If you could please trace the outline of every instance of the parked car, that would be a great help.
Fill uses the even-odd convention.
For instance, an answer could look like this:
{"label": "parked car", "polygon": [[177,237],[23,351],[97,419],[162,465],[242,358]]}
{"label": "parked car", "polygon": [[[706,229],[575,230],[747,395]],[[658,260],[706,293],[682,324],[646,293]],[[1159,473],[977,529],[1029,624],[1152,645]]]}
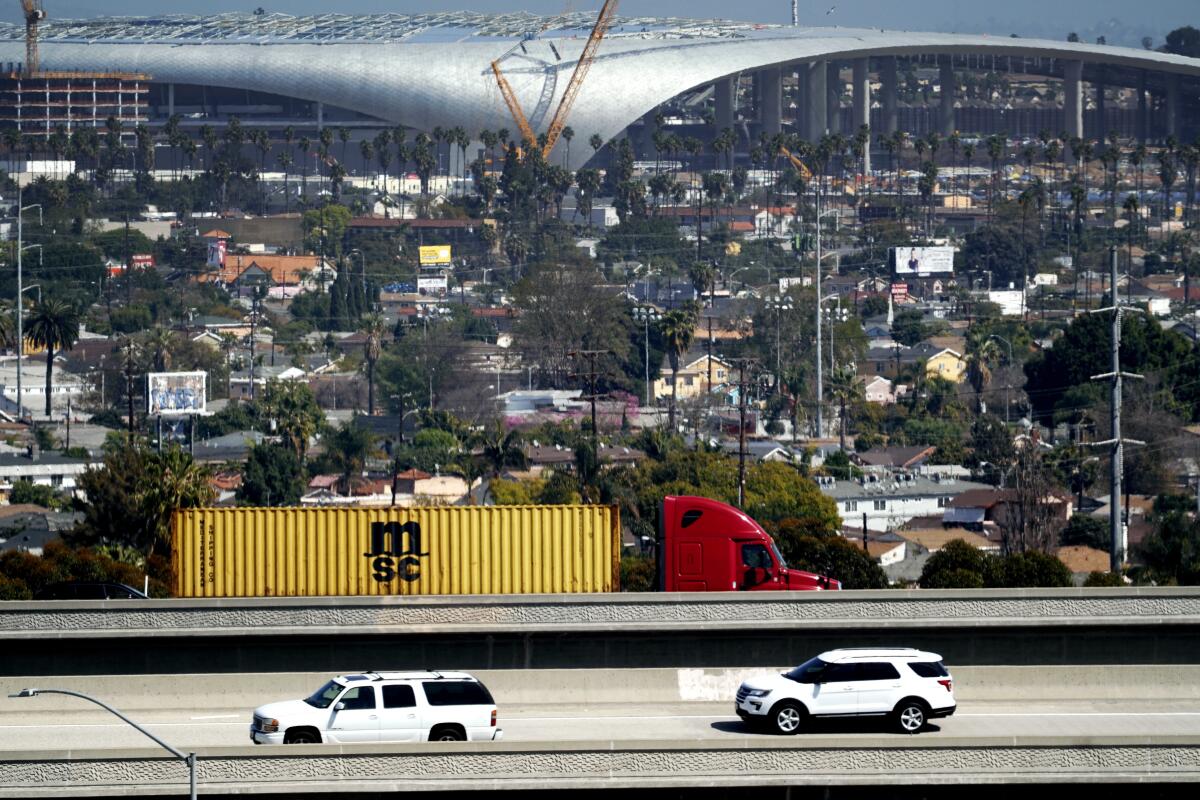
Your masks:
{"label": "parked car", "polygon": [[257,744],[288,744],[447,741],[499,741],[504,734],[497,724],[497,706],[484,684],[465,672],[421,671],[388,673],[369,672],[336,676],[307,698],[266,704],[254,710],[249,738]]}
{"label": "parked car", "polygon": [[76,581],[51,583],[33,595],[35,600],[93,600],[116,599],[148,599],[147,595],[136,589],[120,583]]}
{"label": "parked car", "polygon": [[735,709],[740,718],[749,724],[766,727],[780,734],[798,733],[812,717],[888,716],[899,731],[911,734],[921,731],[930,719],[952,715],[956,708],[952,677],[943,664],[940,655],[908,648],[874,648],[870,649],[840,649],[825,652],[790,671],[744,681],[737,692]]}

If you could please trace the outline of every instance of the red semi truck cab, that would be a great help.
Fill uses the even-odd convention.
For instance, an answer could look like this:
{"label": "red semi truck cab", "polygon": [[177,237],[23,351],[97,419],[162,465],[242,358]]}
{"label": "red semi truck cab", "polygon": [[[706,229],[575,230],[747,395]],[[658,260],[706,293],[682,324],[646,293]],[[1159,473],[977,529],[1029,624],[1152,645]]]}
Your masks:
{"label": "red semi truck cab", "polygon": [[659,520],[659,585],[665,592],[837,590],[841,588],[840,581],[816,574],[788,568],[774,541],[754,519],[730,505],[706,498],[689,496],[666,496],[662,502]]}

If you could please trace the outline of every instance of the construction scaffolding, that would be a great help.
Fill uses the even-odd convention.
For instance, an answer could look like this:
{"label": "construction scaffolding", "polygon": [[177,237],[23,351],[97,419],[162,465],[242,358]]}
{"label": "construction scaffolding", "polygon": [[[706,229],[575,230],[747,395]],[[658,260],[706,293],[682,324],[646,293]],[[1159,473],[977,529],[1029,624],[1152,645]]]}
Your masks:
{"label": "construction scaffolding", "polygon": [[135,127],[148,121],[148,99],[150,76],[145,74],[113,72],[41,72],[30,75],[17,68],[0,75],[0,128],[16,128],[24,136],[48,137],[61,127],[68,134],[79,128],[103,128],[110,118],[115,119],[126,134],[132,134]]}

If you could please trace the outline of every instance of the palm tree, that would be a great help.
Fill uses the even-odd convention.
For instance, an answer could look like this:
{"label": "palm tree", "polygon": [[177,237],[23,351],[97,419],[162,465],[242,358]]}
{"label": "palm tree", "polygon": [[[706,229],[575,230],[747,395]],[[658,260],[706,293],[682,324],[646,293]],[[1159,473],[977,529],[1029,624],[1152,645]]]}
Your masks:
{"label": "palm tree", "polygon": [[0,348],[7,349],[15,347],[16,343],[15,328],[13,309],[8,303],[0,303]]}
{"label": "palm tree", "polygon": [[80,330],[80,312],[75,306],[57,298],[49,297],[35,305],[30,315],[25,332],[29,340],[38,347],[46,348],[46,362],[45,415],[50,418],[53,385],[52,380],[53,361],[56,351],[71,350],[78,339]]}
{"label": "palm tree", "polygon": [[1131,277],[1133,273],[1132,262],[1132,249],[1138,222],[1139,204],[1136,194],[1129,194],[1123,204],[1123,209],[1128,218],[1127,249],[1127,270]]}
{"label": "palm tree", "polygon": [[375,410],[374,394],[375,384],[375,367],[380,357],[384,338],[390,329],[384,317],[376,312],[364,316],[358,330],[365,335],[364,348],[364,355],[367,369],[368,383],[368,415],[373,417]]}
{"label": "palm tree", "polygon": [[348,420],[335,430],[327,439],[326,453],[340,474],[342,491],[347,495],[351,493],[356,476],[360,478],[365,469],[367,460],[375,454],[377,449],[374,435],[364,427]]}
{"label": "palm tree", "polygon": [[302,136],[298,143],[301,154],[302,187],[301,196],[303,200],[307,200],[307,187],[308,161],[312,143],[310,138],[306,136]]}
{"label": "palm tree", "polygon": [[477,442],[480,448],[482,461],[487,465],[492,476],[497,478],[505,468],[526,469],[528,462],[522,437],[518,429],[506,429],[500,420],[496,420],[493,426],[479,435]]}
{"label": "palm tree", "polygon": [[203,507],[211,504],[216,494],[211,482],[212,468],[195,461],[191,455],[176,445],[150,458],[146,472],[137,481],[142,507],[154,521],[153,537],[147,544],[148,549],[147,556],[153,554],[160,540],[168,549],[171,535],[171,517],[176,510],[183,508]]}
{"label": "palm tree", "polygon": [[992,375],[991,365],[999,358],[999,347],[991,337],[986,339],[976,338],[971,344],[965,359],[967,379],[977,395],[977,402],[979,413],[983,413],[983,404],[982,395],[991,381]]}
{"label": "palm tree", "polygon": [[847,364],[834,369],[829,378],[828,390],[831,397],[839,406],[839,447],[843,452],[846,448],[846,439],[848,423],[848,408],[863,398],[864,388],[857,378],[855,365]]}
{"label": "palm tree", "polygon": [[279,153],[276,158],[277,163],[283,172],[284,178],[285,213],[290,213],[290,196],[289,183],[290,167],[293,163],[293,156],[290,150]]}
{"label": "palm tree", "polygon": [[589,139],[589,143],[595,154],[604,144],[604,139],[598,134],[593,133]]}
{"label": "palm tree", "polygon": [[154,371],[163,372],[170,370],[172,365],[172,356],[177,347],[177,338],[175,332],[159,325],[144,334],[142,343],[143,351],[149,353],[151,357],[151,365]]}
{"label": "palm tree", "polygon": [[337,136],[341,144],[341,162],[345,164],[346,156],[346,148],[351,136],[351,131],[346,127],[339,127],[337,131]]}
{"label": "palm tree", "polygon": [[665,343],[672,374],[672,389],[668,420],[670,431],[675,432],[675,426],[677,403],[678,375],[681,359],[691,346],[694,338],[696,318],[692,308],[679,308],[666,312],[659,321],[660,333]]}
{"label": "palm tree", "polygon": [[565,126],[561,132],[561,136],[566,144],[564,159],[563,165],[569,167],[570,143],[575,136],[575,132],[573,128],[569,126]]}

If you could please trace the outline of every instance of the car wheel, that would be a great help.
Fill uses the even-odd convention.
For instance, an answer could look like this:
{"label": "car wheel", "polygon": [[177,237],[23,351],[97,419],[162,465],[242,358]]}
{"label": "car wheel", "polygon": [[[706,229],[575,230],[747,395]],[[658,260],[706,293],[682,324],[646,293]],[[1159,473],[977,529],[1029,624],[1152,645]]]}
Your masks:
{"label": "car wheel", "polygon": [[928,718],[925,704],[915,700],[907,700],[901,702],[894,711],[895,722],[900,732],[910,734],[919,733],[925,726]]}
{"label": "car wheel", "polygon": [[442,727],[432,730],[429,739],[432,741],[465,741],[466,738],[463,732],[454,727]]}
{"label": "car wheel", "polygon": [[779,734],[790,735],[798,733],[802,727],[807,713],[804,707],[797,703],[789,701],[785,701],[778,704],[772,709],[770,717],[770,727]]}
{"label": "car wheel", "polygon": [[301,730],[293,733],[289,733],[285,740],[285,744],[316,744],[319,740],[316,734],[310,731],[305,731]]}

